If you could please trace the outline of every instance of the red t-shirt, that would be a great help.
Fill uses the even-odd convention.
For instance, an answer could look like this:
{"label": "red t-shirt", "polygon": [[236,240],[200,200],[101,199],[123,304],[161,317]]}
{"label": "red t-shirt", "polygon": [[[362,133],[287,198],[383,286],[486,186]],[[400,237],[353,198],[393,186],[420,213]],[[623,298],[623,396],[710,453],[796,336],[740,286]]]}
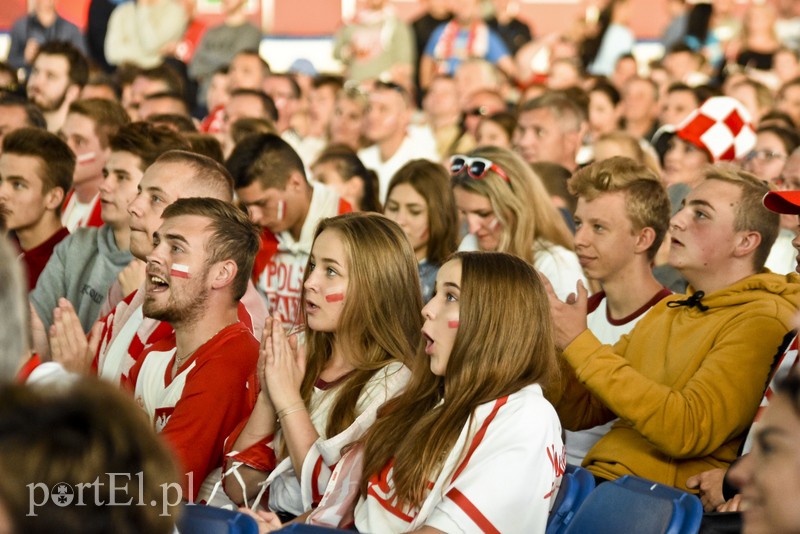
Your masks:
{"label": "red t-shirt", "polygon": [[252,410],[258,386],[255,382],[259,343],[244,324],[238,322],[225,328],[198,349],[178,371],[175,377],[171,376],[175,353],[175,345],[167,339],[146,349],[130,372],[128,385],[133,387],[136,400],[152,420],[154,426],[171,446],[179,462],[184,478],[182,485],[184,498],[193,502],[207,474],[222,465],[224,440]]}
{"label": "red t-shirt", "polygon": [[[20,258],[25,263],[27,274],[29,291],[34,289],[40,275],[52,254],[55,246],[70,233],[66,228],[62,227],[43,243],[27,251],[22,251]],[[19,249],[19,243],[12,231],[10,236],[14,241]]]}

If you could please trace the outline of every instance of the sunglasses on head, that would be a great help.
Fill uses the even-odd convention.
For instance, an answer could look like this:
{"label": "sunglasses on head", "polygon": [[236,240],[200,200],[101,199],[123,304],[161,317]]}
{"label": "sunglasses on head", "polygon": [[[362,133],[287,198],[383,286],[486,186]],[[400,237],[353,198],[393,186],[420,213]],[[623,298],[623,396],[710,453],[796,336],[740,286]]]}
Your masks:
{"label": "sunglasses on head", "polygon": [[510,179],[503,169],[491,161],[487,159],[479,157],[470,157],[462,155],[453,155],[450,161],[450,174],[454,176],[464,171],[472,178],[480,180],[485,178],[488,171],[493,171],[499,175],[503,180],[510,184]]}

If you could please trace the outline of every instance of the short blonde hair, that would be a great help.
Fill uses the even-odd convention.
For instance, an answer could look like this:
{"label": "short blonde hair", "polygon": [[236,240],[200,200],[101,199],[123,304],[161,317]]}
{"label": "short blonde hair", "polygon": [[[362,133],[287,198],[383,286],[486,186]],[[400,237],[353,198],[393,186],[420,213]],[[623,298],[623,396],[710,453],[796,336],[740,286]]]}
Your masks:
{"label": "short blonde hair", "polygon": [[766,193],[771,189],[770,185],[754,175],[731,164],[716,164],[708,168],[704,175],[704,180],[718,180],[730,183],[741,188],[741,200],[735,214],[734,225],[734,231],[757,231],[761,237],[761,242],[755,252],[754,257],[754,267],[758,272],[763,268],[772,247],[778,235],[780,216],[763,205],[762,200]]}
{"label": "short blonde hair", "polygon": [[663,240],[668,228],[670,216],[670,202],[665,188],[656,174],[646,166],[627,157],[616,156],[592,164],[578,171],[568,182],[569,189],[572,194],[590,201],[605,193],[621,192],[625,194],[626,214],[636,232],[648,227],[655,231],[656,237],[647,252],[649,259],[653,259]]}

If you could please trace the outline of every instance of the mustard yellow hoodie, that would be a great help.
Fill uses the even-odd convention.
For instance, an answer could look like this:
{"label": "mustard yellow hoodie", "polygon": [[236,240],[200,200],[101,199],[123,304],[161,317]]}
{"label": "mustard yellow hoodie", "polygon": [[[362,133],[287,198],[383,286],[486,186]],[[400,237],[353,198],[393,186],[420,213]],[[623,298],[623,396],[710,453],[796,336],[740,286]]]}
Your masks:
{"label": "mustard yellow hoodie", "polygon": [[611,420],[616,414],[620,419],[588,453],[583,464],[596,476],[612,479],[631,474],[685,489],[688,476],[713,468],[726,467],[735,459],[745,431],[751,423],[766,386],[770,369],[800,303],[800,277],[794,274],[786,276],[766,272],[748,277],[726,288],[703,297],[699,306],[676,305],[687,295],[675,295],[662,300],[625,336],[614,346],[603,345],[586,329],[562,353],[568,363],[564,390],[555,404],[565,428],[571,430],[588,428]]}

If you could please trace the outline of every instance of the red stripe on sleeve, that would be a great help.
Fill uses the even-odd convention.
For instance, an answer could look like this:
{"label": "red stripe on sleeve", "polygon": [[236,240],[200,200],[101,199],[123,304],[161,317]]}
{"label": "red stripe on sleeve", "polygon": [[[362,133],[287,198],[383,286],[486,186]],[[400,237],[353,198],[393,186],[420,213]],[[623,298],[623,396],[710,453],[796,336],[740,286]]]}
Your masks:
{"label": "red stripe on sleeve", "polygon": [[500,534],[500,532],[481,512],[468,498],[455,488],[453,488],[447,493],[447,497],[451,499],[455,504],[459,506],[470,519],[480,528],[482,532],[493,534],[495,533]]}
{"label": "red stripe on sleeve", "polygon": [[320,456],[315,464],[314,468],[312,472],[312,506],[317,507],[322,498],[322,493],[320,492],[318,483],[320,474],[322,470],[323,460],[322,456]]}
{"label": "red stripe on sleeve", "polygon": [[496,400],[493,408],[490,414],[486,418],[478,431],[474,437],[471,443],[467,453],[464,459],[454,473],[452,480],[453,482],[459,476],[468,463],[472,455],[484,437],[489,426],[497,414],[499,410],[509,400],[507,395]]}

